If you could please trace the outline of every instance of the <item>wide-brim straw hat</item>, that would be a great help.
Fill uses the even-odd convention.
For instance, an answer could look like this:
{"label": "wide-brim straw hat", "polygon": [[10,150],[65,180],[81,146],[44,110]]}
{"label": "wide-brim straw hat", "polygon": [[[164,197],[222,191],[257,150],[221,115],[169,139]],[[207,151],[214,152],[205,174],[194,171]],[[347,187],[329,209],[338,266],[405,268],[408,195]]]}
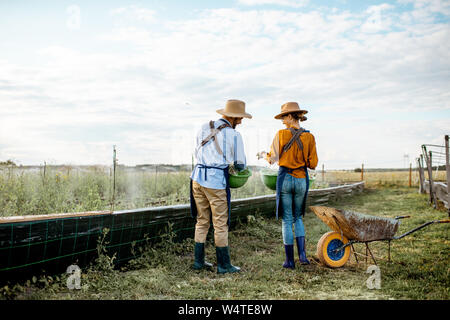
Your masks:
{"label": "wide-brim straw hat", "polygon": [[309,111],[300,109],[300,108],[297,102],[287,102],[281,106],[281,113],[275,116],[274,118],[276,119],[280,119],[284,116],[291,113],[299,113],[300,115],[300,120],[303,121],[307,120],[307,117],[304,116],[304,114],[309,113],[307,112]]}
{"label": "wide-brim straw hat", "polygon": [[229,116],[227,117],[243,118],[247,118],[251,119],[252,115],[248,113],[245,112],[245,102],[239,100],[231,99],[233,100],[228,100],[225,106],[226,107],[222,109],[218,109],[216,112],[222,115]]}

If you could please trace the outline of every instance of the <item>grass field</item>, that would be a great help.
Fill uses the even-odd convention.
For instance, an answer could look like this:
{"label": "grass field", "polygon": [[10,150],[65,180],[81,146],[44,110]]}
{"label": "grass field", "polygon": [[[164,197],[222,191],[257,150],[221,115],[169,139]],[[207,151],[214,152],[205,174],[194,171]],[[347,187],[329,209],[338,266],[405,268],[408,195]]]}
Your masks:
{"label": "grass field", "polygon": [[[92,167],[82,170],[77,170],[70,167],[60,167],[56,168],[49,166],[38,170],[28,170],[17,167],[13,168],[0,167],[0,216],[30,215],[56,213],[107,210],[112,209],[113,187],[113,180],[109,167]],[[114,195],[114,209],[119,210],[185,203],[189,203],[189,180],[190,172],[185,171],[177,172],[153,172],[126,170],[118,169],[116,176],[116,187]],[[364,180],[367,187],[378,186],[408,186],[410,174],[406,171],[393,171],[391,172],[364,172]],[[315,182],[311,184],[311,188],[327,187],[330,182],[337,183],[361,180],[361,173],[346,171],[328,171],[323,175],[317,170]],[[232,198],[235,199],[274,193],[264,186],[260,178],[259,170],[254,170],[253,174],[242,188],[232,190]],[[434,172],[435,179],[445,180],[445,172]],[[412,180],[412,186],[418,186],[418,174],[413,171]]]}
{"label": "grass field", "polygon": [[[147,249],[141,257],[132,261],[123,270],[113,270],[110,257],[100,254],[98,261],[82,273],[80,290],[69,290],[66,286],[67,274],[54,277],[32,278],[25,284],[11,284],[0,290],[3,297],[19,299],[353,299],[449,299],[450,277],[449,224],[432,225],[400,240],[392,242],[391,263],[378,259],[381,275],[381,289],[367,289],[366,282],[368,278],[367,265],[363,262],[356,264],[353,257],[343,268],[331,269],[318,264],[315,254],[315,247],[321,235],[330,229],[309,211],[304,219],[307,242],[307,255],[312,263],[308,266],[296,266],[296,270],[287,270],[281,267],[284,260],[284,253],[281,237],[281,221],[257,216],[230,233],[230,247],[232,263],[241,267],[243,272],[237,274],[219,275],[214,272],[190,270],[193,259],[193,240],[189,239],[181,243],[173,243],[170,233],[159,246]],[[417,188],[376,186],[368,188],[361,194],[329,205],[335,207],[379,216],[392,217],[411,214],[411,219],[403,219],[398,232],[402,233],[430,220],[448,218],[445,210],[434,210],[428,204],[428,197],[417,193]],[[387,242],[371,243],[372,251],[376,257],[387,258]],[[214,245],[209,237],[206,248],[208,261],[216,262]],[[356,245],[356,251],[363,252],[362,245]]]}

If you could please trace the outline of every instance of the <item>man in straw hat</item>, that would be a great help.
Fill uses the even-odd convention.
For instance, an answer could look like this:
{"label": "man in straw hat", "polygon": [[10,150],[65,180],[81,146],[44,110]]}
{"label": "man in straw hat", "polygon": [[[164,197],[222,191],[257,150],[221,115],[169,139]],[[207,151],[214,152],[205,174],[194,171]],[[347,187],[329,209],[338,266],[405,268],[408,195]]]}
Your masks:
{"label": "man in straw hat", "polygon": [[205,242],[210,225],[211,217],[213,222],[217,261],[217,273],[239,272],[241,268],[231,265],[228,242],[228,231],[231,210],[230,203],[231,197],[228,176],[229,165],[233,164],[238,171],[246,168],[246,160],[242,138],[239,132],[234,129],[240,124],[243,118],[252,118],[251,114],[245,113],[245,102],[238,100],[228,100],[225,107],[216,111],[223,116],[222,118],[204,124],[197,135],[197,144],[195,152],[196,164],[191,176],[190,198],[191,214],[197,221],[195,227],[194,269],[212,268],[212,264],[205,261]]}
{"label": "man in straw hat", "polygon": [[313,169],[317,166],[318,160],[316,149],[315,137],[308,131],[300,127],[300,121],[307,121],[305,114],[309,111],[300,109],[298,103],[294,102],[287,102],[281,106],[281,112],[275,116],[275,119],[280,119],[287,129],[279,130],[273,140],[270,153],[261,152],[256,156],[263,157],[271,164],[278,162],[279,166],[276,188],[276,214],[277,220],[279,211],[282,216],[282,233],[286,259],[282,267],[295,269],[294,252],[294,237],[293,226],[295,231],[295,238],[297,245],[300,264],[309,264],[305,251],[305,232],[302,217],[305,212],[305,207],[309,184],[308,168]]}

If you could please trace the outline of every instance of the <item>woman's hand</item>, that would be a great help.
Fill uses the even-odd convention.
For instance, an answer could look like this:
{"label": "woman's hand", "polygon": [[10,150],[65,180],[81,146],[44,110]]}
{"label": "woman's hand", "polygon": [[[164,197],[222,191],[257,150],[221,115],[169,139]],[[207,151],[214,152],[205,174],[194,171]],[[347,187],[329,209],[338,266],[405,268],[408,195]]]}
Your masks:
{"label": "woman's hand", "polygon": [[267,152],[263,151],[259,152],[256,154],[256,155],[258,159],[258,160],[262,158],[266,158],[267,154]]}
{"label": "woman's hand", "polygon": [[262,158],[264,159],[271,165],[275,163],[276,162],[272,160],[269,156],[267,152],[263,151],[259,152],[258,151],[257,156],[258,160]]}

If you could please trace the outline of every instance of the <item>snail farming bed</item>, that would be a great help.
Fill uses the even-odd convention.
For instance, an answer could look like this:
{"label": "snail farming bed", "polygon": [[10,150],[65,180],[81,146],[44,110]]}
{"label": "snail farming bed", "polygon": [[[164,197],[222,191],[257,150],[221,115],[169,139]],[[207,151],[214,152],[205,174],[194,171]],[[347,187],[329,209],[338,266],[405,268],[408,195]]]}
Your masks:
{"label": "snail farming bed", "polygon": [[[47,274],[54,274],[66,272],[68,266],[75,264],[81,267],[85,267],[97,257],[97,242],[105,228],[110,229],[105,238],[106,247],[109,255],[116,254],[116,264],[120,265],[136,257],[133,254],[135,246],[156,243],[167,230],[170,222],[176,241],[193,237],[195,224],[195,220],[191,217],[189,205],[175,205],[140,209],[116,211],[105,211],[10,217],[0,218],[0,281],[10,280],[29,279],[32,275]],[[238,220],[246,221],[248,215],[262,215],[274,218],[275,206],[275,194],[263,196],[232,200],[231,224],[230,229],[234,228]],[[322,189],[309,189],[307,205],[320,205],[339,198],[361,192],[364,187],[364,182],[359,182]]]}

